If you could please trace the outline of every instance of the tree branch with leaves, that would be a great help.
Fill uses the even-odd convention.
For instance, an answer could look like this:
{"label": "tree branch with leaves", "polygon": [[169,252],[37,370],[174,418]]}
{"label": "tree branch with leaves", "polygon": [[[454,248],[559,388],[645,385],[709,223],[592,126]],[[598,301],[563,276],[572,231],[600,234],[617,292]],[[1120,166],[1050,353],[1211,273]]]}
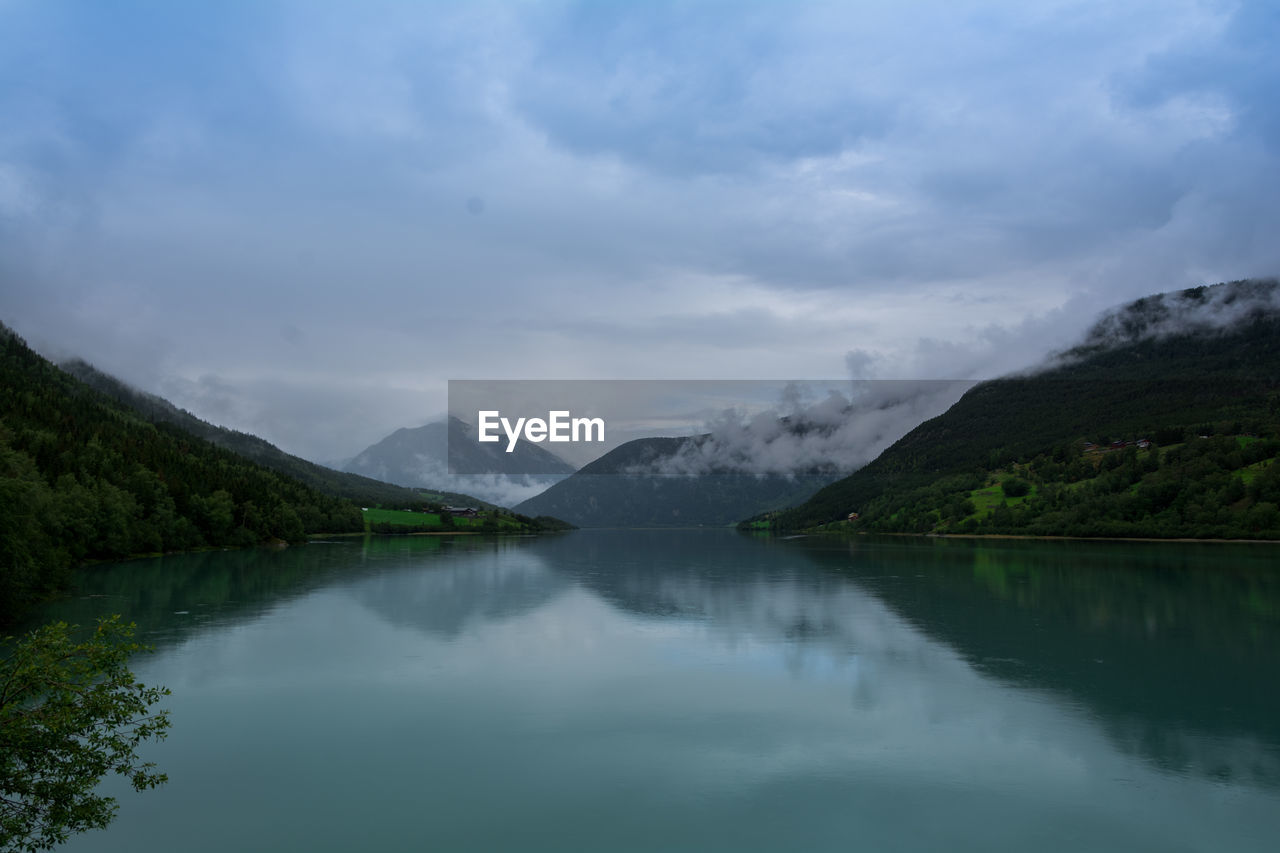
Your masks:
{"label": "tree branch with leaves", "polygon": [[126,665],[133,654],[146,648],[133,640],[134,624],[122,624],[118,616],[101,619],[86,640],[75,640],[76,627],[58,621],[17,638],[6,637],[0,645],[0,768],[0,852],[48,850],[78,832],[107,827],[118,807],[113,798],[95,793],[99,783],[109,772],[123,776],[139,791],[155,787],[168,779],[136,753],[142,742],[163,740],[169,727],[168,711],[151,709],[169,690],[140,684]]}

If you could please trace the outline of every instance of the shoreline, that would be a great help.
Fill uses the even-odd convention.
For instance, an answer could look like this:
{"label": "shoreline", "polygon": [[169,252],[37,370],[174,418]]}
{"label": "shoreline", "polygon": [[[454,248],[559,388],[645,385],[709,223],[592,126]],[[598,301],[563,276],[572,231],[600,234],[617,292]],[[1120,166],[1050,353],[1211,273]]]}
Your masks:
{"label": "shoreline", "polygon": [[1280,539],[1199,538],[1191,537],[1166,538],[1154,537],[1083,537],[1051,535],[1001,534],[959,534],[841,531],[795,531],[806,535],[851,537],[858,536],[885,536],[936,539],[1013,540],[1082,542],[1135,542],[1158,543],[1203,543],[1280,545]]}

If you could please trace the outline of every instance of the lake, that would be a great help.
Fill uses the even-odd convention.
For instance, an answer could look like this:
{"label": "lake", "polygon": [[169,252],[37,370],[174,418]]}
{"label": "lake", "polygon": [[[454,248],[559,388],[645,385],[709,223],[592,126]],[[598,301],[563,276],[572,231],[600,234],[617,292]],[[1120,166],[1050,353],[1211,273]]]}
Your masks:
{"label": "lake", "polygon": [[157,650],[133,663],[141,680],[171,688],[172,734],[144,751],[171,779],[159,789],[138,794],[113,783],[121,811],[109,830],[77,836],[62,849],[72,851],[372,850],[772,851],[1273,851],[1280,841],[1280,547],[1265,545],[868,539],[759,539],[732,531],[584,531],[530,538],[408,537],[337,540],[298,548],[180,555],[97,567],[85,573],[77,594],[41,614],[88,624],[97,614],[121,612]]}

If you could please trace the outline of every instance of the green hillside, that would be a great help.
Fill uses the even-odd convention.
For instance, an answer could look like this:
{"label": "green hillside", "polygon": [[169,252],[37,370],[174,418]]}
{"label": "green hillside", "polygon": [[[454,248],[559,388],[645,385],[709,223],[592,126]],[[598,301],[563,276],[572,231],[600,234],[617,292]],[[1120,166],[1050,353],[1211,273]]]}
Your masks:
{"label": "green hillside", "polygon": [[[863,531],[1098,536],[1216,537],[1272,538],[1280,535],[1280,467],[1274,464],[1280,440],[1280,321],[1276,282],[1249,280],[1143,299],[1103,318],[1084,342],[1042,373],[987,382],[975,387],[944,414],[920,425],[860,471],[826,487],[798,507],[751,519],[746,526],[793,529],[832,524]],[[851,511],[860,514],[855,522],[844,521]]]}
{"label": "green hillside", "polygon": [[[255,437],[210,427],[162,400],[118,387],[110,397],[48,362],[0,324],[0,626],[13,623],[30,604],[66,588],[72,568],[91,561],[210,547],[242,547],[270,541],[301,542],[314,533],[407,532],[404,523],[367,523],[360,507],[345,498],[349,495],[416,511],[402,514],[423,521],[422,529],[487,532],[527,532],[564,528],[563,522],[515,515],[459,494],[414,492],[331,471],[290,456]],[[193,421],[197,430],[252,453],[253,459],[186,431]],[[474,517],[447,518],[439,512],[446,505],[477,508]],[[285,467],[284,473],[258,462],[258,458]],[[109,384],[110,377],[97,373],[95,385]],[[128,403],[143,403],[145,414]],[[299,471],[309,482],[290,476]]]}
{"label": "green hillside", "polygon": [[0,325],[0,623],[11,621],[30,603],[59,589],[67,582],[70,568],[86,561],[214,546],[245,546],[268,540],[301,541],[311,532],[361,531],[363,524],[359,507],[268,469],[166,423],[150,423],[131,410],[82,383],[36,354],[16,335]]}
{"label": "green hillside", "polygon": [[299,480],[314,489],[364,505],[409,505],[427,499],[446,504],[490,506],[473,497],[453,492],[434,491],[423,495],[421,491],[353,473],[340,472],[288,454],[260,437],[210,424],[162,398],[138,390],[80,360],[72,360],[61,365],[62,369],[99,391],[123,404],[152,423],[168,423],[266,467]]}

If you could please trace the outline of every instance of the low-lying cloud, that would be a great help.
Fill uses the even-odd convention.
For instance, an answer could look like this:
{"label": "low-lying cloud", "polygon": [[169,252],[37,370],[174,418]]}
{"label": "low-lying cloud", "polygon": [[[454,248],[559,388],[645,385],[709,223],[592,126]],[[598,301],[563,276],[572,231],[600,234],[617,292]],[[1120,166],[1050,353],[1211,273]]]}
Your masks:
{"label": "low-lying cloud", "polygon": [[792,477],[805,474],[847,475],[863,466],[920,423],[945,411],[974,383],[966,381],[876,380],[852,382],[848,393],[831,390],[821,399],[809,402],[797,387],[780,402],[778,408],[746,415],[730,408],[709,424],[707,434],[686,441],[674,455],[661,458],[642,471],[663,476],[694,476],[729,473]]}
{"label": "low-lying cloud", "polygon": [[1280,310],[1280,281],[1275,279],[1237,281],[1209,287],[1199,287],[1173,293],[1153,295],[1105,313],[1088,333],[1079,350],[1086,351],[1181,334],[1213,332],[1235,326],[1260,313],[1272,314]]}

